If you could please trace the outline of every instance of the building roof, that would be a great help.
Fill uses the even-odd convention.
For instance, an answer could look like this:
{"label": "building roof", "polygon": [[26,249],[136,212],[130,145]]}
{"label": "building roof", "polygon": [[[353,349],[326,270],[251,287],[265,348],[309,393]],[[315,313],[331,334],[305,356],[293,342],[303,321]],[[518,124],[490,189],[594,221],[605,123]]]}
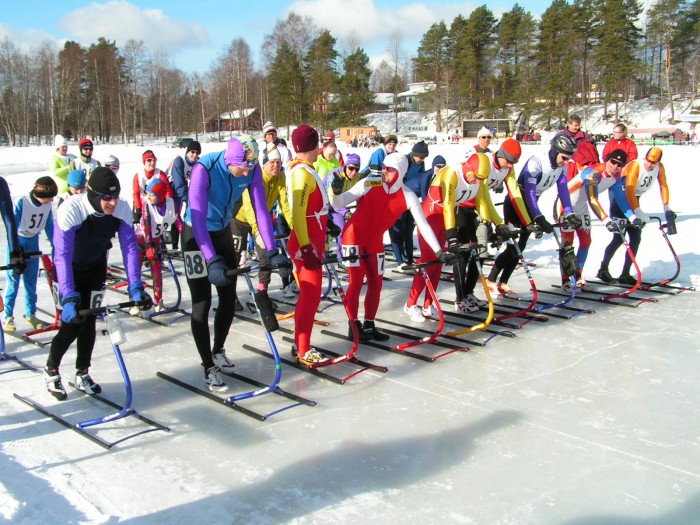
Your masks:
{"label": "building roof", "polygon": [[249,108],[242,110],[236,110],[222,113],[218,116],[222,120],[249,118],[258,108]]}

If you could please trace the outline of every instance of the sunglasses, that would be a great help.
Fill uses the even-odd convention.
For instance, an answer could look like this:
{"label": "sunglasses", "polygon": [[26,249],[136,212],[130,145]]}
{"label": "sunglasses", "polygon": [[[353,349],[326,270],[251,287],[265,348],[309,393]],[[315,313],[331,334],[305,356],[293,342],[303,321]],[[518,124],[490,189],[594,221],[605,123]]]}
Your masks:
{"label": "sunglasses", "polygon": [[610,162],[616,166],[621,167],[621,168],[625,166],[625,163],[622,162],[618,160],[613,159],[612,158]]}
{"label": "sunglasses", "polygon": [[445,166],[445,164],[436,164],[434,167],[434,168],[439,170],[440,169],[444,168]]}
{"label": "sunglasses", "polygon": [[80,149],[83,150],[93,150],[93,147],[91,146],[84,146]]}
{"label": "sunglasses", "polygon": [[116,192],[115,194],[101,193],[94,190],[90,187],[88,185],[88,189],[93,192],[100,197],[101,200],[107,202],[115,200],[118,200],[120,197],[120,192]]}
{"label": "sunglasses", "polygon": [[478,138],[483,139],[489,139],[489,140],[493,137],[489,136],[483,136]]}
{"label": "sunglasses", "polygon": [[561,154],[561,157],[563,161],[570,161],[572,157],[567,155]]}
{"label": "sunglasses", "polygon": [[346,170],[349,171],[353,171],[355,172],[359,170],[359,167],[353,166],[348,166],[350,165],[346,166]]}

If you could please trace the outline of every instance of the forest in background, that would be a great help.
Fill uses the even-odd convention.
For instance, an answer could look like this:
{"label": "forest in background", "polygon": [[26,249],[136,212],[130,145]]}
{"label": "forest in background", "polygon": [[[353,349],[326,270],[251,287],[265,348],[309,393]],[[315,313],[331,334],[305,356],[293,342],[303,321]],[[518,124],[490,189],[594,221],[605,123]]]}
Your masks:
{"label": "forest in background", "polygon": [[423,34],[416,52],[405,51],[401,32],[392,32],[386,58],[372,70],[367,52],[355,41],[339,43],[330,30],[316,27],[310,19],[293,14],[276,22],[261,51],[261,66],[254,63],[249,45],[243,39],[234,39],[204,74],[188,74],[173,65],[166,53],[150,54],[141,41],[130,40],[120,47],[103,37],[87,48],[69,40],[60,50],[49,41],[28,52],[22,52],[7,38],[0,45],[0,137],[12,145],[50,142],[56,133],[71,137],[89,136],[101,141],[135,142],[144,136],[164,138],[203,131],[205,121],[221,113],[256,107],[262,121],[273,120],[277,126],[307,122],[323,130],[362,123],[362,116],[375,109],[374,93],[402,93],[409,82],[433,82],[441,88],[426,94],[422,106],[437,113],[437,131],[442,130],[441,109],[456,110],[459,119],[480,116],[503,118],[516,106],[526,115],[535,112],[556,127],[566,119],[569,108],[603,100],[609,120],[618,121],[618,102],[660,95],[669,102],[677,96],[694,98],[700,90],[700,0],[660,0],[644,14],[638,0],[554,0],[538,19],[517,4],[498,19],[485,4],[449,23],[435,23]]}

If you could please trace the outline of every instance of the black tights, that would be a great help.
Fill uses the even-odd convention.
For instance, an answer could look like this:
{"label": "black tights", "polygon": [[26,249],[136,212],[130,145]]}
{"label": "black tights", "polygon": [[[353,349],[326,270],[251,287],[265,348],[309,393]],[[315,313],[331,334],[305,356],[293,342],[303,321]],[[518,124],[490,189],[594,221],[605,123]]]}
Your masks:
{"label": "black tights", "polygon": [[[216,287],[218,298],[218,304],[214,319],[214,335],[213,348],[210,342],[210,334],[208,318],[212,302],[212,286],[207,276],[187,280],[192,302],[191,331],[205,371],[214,366],[212,355],[212,347],[215,352],[223,349],[230,328],[234,317],[236,296],[236,280],[231,284],[221,287]],[[217,232],[209,232],[211,237],[215,252],[219,255],[223,256],[225,264],[232,269],[237,268],[239,259],[230,229],[228,227]],[[182,233],[182,252],[199,251],[199,247],[190,226],[186,225]]]}

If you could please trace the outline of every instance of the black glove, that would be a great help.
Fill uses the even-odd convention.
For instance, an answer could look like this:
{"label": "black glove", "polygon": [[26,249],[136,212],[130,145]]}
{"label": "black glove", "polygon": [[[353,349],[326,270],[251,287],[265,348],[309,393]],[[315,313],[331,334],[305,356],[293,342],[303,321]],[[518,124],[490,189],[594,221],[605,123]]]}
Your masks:
{"label": "black glove", "polygon": [[566,226],[574,229],[578,229],[582,227],[583,223],[581,219],[573,213],[571,213],[564,216],[563,221]]}
{"label": "black glove", "polygon": [[676,224],[675,226],[676,213],[668,209],[665,213],[666,222],[667,222],[666,226],[666,230],[668,235],[673,235],[677,233]]}
{"label": "black glove", "polygon": [[442,263],[449,265],[454,265],[457,261],[457,256],[453,253],[448,252],[446,253],[439,249],[436,253],[437,259]]}
{"label": "black glove", "polygon": [[139,208],[134,208],[133,213],[133,224],[139,224],[142,216],[142,210]]}
{"label": "black glove", "polygon": [[270,250],[266,251],[265,258],[269,261],[271,262],[275,257],[279,255],[279,253],[280,253],[278,248],[277,248]]}
{"label": "black glove", "polygon": [[554,229],[551,223],[546,220],[543,215],[539,215],[534,219],[534,223],[538,226],[541,231],[548,234],[552,233]]}
{"label": "black glove", "polygon": [[645,226],[645,222],[639,218],[635,218],[632,222],[632,226],[637,228],[641,229]]}
{"label": "black glove", "polygon": [[502,182],[499,184],[494,188],[493,189],[494,193],[498,194],[503,193],[504,189],[504,185]]}
{"label": "black glove", "polygon": [[619,233],[620,229],[619,225],[616,221],[610,220],[605,225],[608,230],[609,231],[613,233]]}
{"label": "black glove", "polygon": [[221,287],[229,285],[232,281],[226,274],[229,269],[226,265],[222,256],[218,255],[207,261],[208,277],[210,282],[217,287]]}
{"label": "black glove", "polygon": [[343,178],[339,175],[335,174],[331,183],[331,188],[333,192],[335,195],[339,195],[344,192],[343,191],[344,187],[344,182]]}
{"label": "black glove", "polygon": [[667,210],[666,212],[665,210],[665,218],[667,222],[673,222],[677,218],[677,214],[671,210]]}
{"label": "black glove", "polygon": [[457,237],[457,228],[452,228],[446,231],[446,235],[448,246],[448,251],[453,254],[458,255],[460,248],[460,244]]}
{"label": "black glove", "polygon": [[513,233],[507,224],[505,223],[496,226],[496,233],[497,237],[500,237],[504,241],[509,239],[513,237]]}
{"label": "black glove", "polygon": [[24,251],[22,247],[20,247],[15,251],[10,252],[10,256],[9,263],[18,274],[22,274],[26,269],[27,265],[24,259]]}

